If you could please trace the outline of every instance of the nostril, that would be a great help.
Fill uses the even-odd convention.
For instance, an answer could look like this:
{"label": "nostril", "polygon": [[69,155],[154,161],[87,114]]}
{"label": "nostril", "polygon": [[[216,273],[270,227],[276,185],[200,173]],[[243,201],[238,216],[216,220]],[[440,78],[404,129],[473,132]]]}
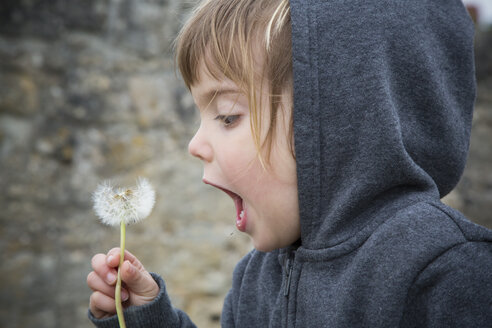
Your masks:
{"label": "nostril", "polygon": [[197,130],[193,136],[190,140],[188,144],[188,151],[191,155],[195,156],[195,154],[197,151],[198,134],[200,130]]}
{"label": "nostril", "polygon": [[203,157],[197,152],[193,150],[195,149],[189,148],[189,152],[192,156],[197,158],[201,160],[203,160]]}
{"label": "nostril", "polygon": [[199,129],[195,135],[190,141],[188,145],[188,152],[193,156],[201,160],[206,161],[210,161],[212,156],[212,153],[210,145],[208,144],[204,138],[200,137]]}
{"label": "nostril", "polygon": [[188,151],[191,155],[195,157],[199,157],[198,150],[197,152],[196,142],[193,141],[195,141],[195,137],[193,137],[190,141],[188,145]]}

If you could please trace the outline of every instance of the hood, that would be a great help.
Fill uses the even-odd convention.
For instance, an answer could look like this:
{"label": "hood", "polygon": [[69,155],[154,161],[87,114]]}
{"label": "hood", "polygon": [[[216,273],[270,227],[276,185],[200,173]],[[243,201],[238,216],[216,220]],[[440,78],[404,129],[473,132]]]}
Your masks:
{"label": "hood", "polygon": [[302,243],[308,250],[332,247],[375,227],[401,207],[429,197],[437,199],[449,193],[459,180],[465,165],[468,150],[475,91],[473,51],[473,24],[460,0],[422,0],[410,1],[388,0],[291,0],[294,88],[294,133],[298,180]]}

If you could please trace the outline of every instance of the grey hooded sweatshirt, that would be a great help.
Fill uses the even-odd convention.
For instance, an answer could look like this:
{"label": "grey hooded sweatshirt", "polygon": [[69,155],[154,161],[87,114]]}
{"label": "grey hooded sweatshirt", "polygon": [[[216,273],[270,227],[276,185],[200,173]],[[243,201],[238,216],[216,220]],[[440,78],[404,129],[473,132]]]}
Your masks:
{"label": "grey hooded sweatshirt", "polygon": [[[440,202],[440,198],[449,193],[459,180],[467,158],[475,92],[472,23],[461,0],[291,0],[291,9],[294,85],[294,131],[301,227],[301,239],[296,245],[266,253],[253,250],[240,261],[234,272],[232,287],[225,301],[221,320],[224,327],[492,327],[492,232],[471,222],[458,212]],[[126,309],[125,316],[128,327],[194,327],[187,315],[171,306],[162,278],[154,275],[161,288],[158,298],[150,304]],[[116,318],[97,320],[90,316],[97,327],[117,327]]]}

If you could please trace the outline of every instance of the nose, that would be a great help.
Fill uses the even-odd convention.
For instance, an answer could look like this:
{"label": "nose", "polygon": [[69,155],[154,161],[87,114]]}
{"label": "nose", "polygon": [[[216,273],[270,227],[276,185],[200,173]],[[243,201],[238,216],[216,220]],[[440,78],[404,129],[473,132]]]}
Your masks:
{"label": "nose", "polygon": [[193,156],[198,158],[203,161],[209,162],[212,160],[213,154],[212,147],[207,139],[203,128],[201,124],[199,128],[193,137],[190,141],[188,147],[188,152]]}

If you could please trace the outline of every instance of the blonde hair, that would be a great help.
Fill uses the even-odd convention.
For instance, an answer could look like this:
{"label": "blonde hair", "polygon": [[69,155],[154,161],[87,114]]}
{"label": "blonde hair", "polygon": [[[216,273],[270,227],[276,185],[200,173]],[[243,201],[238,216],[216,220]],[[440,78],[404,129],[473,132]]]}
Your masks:
{"label": "blonde hair", "polygon": [[[263,165],[263,160],[260,150],[266,143],[267,163],[270,155],[279,110],[282,110],[281,95],[287,92],[292,99],[293,84],[292,79],[292,57],[290,9],[289,0],[204,0],[199,3],[177,37],[175,45],[175,60],[186,85],[190,89],[192,85],[198,81],[200,65],[203,63],[212,77],[218,80],[225,77],[235,82],[248,98],[250,111],[252,136]],[[257,91],[262,90],[263,81],[268,82],[270,119],[266,137],[262,145],[260,132],[261,128],[260,112],[261,102],[257,100]],[[292,111],[290,111],[289,143],[293,156],[292,129]],[[263,62],[257,63],[256,58],[261,58]]]}

